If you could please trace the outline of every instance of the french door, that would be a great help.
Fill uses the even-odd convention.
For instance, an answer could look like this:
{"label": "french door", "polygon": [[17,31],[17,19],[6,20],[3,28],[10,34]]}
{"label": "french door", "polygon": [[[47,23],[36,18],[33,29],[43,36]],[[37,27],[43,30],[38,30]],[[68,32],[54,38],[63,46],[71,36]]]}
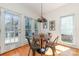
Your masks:
{"label": "french door", "polygon": [[15,48],[19,46],[20,40],[20,36],[21,34],[19,28],[20,30],[20,18],[17,13],[7,10],[3,9],[1,11],[1,26],[2,24],[1,33],[1,39],[2,43],[1,44],[1,51],[2,53],[6,51],[8,51]]}
{"label": "french door", "polygon": [[10,13],[6,11],[4,15],[5,15],[5,21],[4,19],[5,23],[4,25],[5,27],[5,44],[14,43],[18,42],[19,40],[19,17],[17,15],[13,14]]}

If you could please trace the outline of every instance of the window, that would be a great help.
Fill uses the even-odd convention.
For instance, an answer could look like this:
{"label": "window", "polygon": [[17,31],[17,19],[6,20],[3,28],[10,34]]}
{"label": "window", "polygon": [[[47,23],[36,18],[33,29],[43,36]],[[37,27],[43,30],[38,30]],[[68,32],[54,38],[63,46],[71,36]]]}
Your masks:
{"label": "window", "polygon": [[36,20],[35,19],[34,25],[35,33],[38,34],[38,24]]}
{"label": "window", "polygon": [[64,16],[66,17],[61,17],[61,37],[62,41],[71,43],[73,39],[73,16]]}
{"label": "window", "polygon": [[32,18],[28,17],[25,17],[25,36],[32,36],[32,32],[31,28],[32,24]]}

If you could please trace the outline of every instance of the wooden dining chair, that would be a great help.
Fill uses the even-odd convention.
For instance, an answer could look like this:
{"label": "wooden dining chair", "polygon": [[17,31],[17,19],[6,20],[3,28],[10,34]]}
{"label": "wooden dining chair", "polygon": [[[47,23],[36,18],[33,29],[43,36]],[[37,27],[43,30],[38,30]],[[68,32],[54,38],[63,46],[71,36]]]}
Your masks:
{"label": "wooden dining chair", "polygon": [[58,40],[59,36],[58,36],[52,41],[54,42],[48,42],[46,45],[46,47],[48,47],[52,49],[53,56],[55,56],[56,48],[56,47]]}
{"label": "wooden dining chair", "polygon": [[33,39],[29,37],[26,37],[28,41],[29,46],[30,46],[29,50],[28,55],[29,56],[32,49],[32,55],[35,56],[35,52],[38,51],[36,50],[40,48],[38,44],[36,42],[34,36]]}
{"label": "wooden dining chair", "polygon": [[[28,56],[30,55],[30,51],[32,50],[32,54],[34,57],[36,52],[40,54],[42,56],[44,54],[45,50],[45,48],[44,48],[41,46],[40,47],[41,44],[40,44],[40,40],[37,38],[36,37],[35,35],[34,37],[34,33],[31,39],[29,36],[26,36],[27,39],[30,47],[29,51]],[[38,42],[39,42],[39,43],[38,44]],[[44,42],[41,42],[42,43]],[[42,50],[43,50],[43,51],[42,52]]]}

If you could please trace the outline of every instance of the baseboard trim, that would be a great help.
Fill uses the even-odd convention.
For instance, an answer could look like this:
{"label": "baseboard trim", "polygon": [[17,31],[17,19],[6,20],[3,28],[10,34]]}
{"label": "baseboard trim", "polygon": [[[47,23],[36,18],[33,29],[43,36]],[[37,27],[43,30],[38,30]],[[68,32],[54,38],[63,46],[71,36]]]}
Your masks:
{"label": "baseboard trim", "polygon": [[79,49],[79,48],[74,47],[62,44],[58,43],[57,44],[57,45],[61,45],[67,47],[74,49]]}

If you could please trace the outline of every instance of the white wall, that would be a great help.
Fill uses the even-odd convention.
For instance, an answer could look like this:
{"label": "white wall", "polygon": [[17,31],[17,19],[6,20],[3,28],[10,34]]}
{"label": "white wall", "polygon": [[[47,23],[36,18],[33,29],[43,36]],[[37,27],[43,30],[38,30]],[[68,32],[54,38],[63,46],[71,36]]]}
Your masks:
{"label": "white wall", "polygon": [[69,44],[75,47],[78,47],[79,49],[79,26],[78,28],[79,24],[79,4],[70,4],[66,5],[54,10],[55,11],[50,12],[44,16],[49,20],[47,21],[55,20],[56,22],[56,30],[54,31],[49,31],[49,28],[48,30],[49,32],[54,33],[60,35],[60,18],[61,16],[74,15],[74,28],[75,26],[74,31],[74,40],[73,44]]}
{"label": "white wall", "polygon": [[0,7],[8,9],[14,11],[23,15],[24,15],[35,18],[36,16],[37,18],[37,14],[35,14],[32,10],[28,9],[28,6],[26,6],[20,3],[0,3]]}

